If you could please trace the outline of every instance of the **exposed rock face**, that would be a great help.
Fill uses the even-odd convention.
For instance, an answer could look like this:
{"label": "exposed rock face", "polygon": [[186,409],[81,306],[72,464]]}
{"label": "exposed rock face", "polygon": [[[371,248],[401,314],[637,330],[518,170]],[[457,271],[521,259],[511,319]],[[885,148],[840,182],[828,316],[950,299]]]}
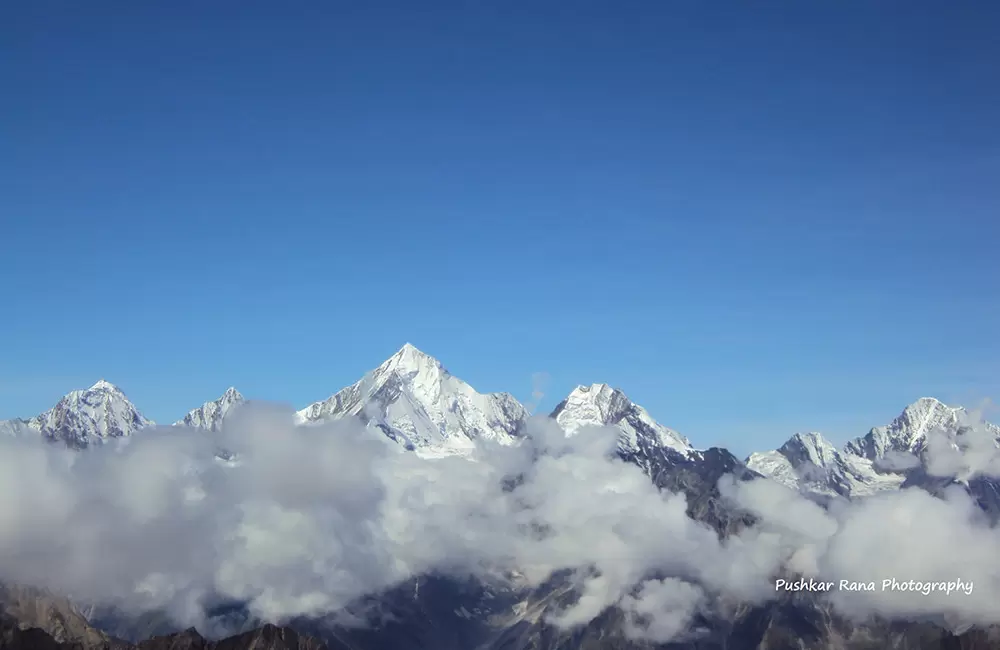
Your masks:
{"label": "exposed rock face", "polygon": [[22,627],[41,629],[51,636],[54,641],[61,643],[77,643],[86,648],[100,648],[109,642],[109,637],[91,626],[85,617],[75,609],[68,600],[39,589],[13,585],[0,585],[0,614],[14,620]]}
{"label": "exposed rock face", "polygon": [[49,634],[40,628],[32,627],[22,629],[14,619],[0,616],[0,650],[96,650],[101,646],[87,646],[74,642],[58,642]]}

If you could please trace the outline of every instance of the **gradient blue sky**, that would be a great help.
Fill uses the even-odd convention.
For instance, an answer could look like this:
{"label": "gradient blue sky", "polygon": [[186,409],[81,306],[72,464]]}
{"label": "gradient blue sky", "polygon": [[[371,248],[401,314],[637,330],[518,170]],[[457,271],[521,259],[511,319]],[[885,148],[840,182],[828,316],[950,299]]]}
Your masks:
{"label": "gradient blue sky", "polygon": [[1000,395],[998,244],[1000,217],[1000,4],[986,2],[465,2],[18,2],[0,8],[0,138],[0,298],[0,418],[33,415],[102,377],[118,384],[149,417],[168,422],[234,384],[246,394],[304,406],[357,379],[409,340],[481,391],[507,390],[528,401],[534,372],[548,373],[546,410],[578,383],[611,382],[698,445],[725,444],[738,453],[775,446],[797,430],[820,430],[839,442],[890,418],[924,394],[963,404]]}

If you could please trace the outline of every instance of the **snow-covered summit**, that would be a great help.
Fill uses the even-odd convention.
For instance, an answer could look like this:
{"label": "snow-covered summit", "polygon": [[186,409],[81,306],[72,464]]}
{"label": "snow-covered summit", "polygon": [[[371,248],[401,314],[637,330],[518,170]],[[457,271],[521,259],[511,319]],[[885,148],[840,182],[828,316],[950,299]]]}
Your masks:
{"label": "snow-covered summit", "polygon": [[584,426],[613,426],[619,429],[619,450],[625,454],[640,457],[647,456],[659,449],[668,448],[687,456],[695,451],[688,439],[677,432],[656,422],[644,408],[634,403],[620,390],[603,383],[577,387],[553,410],[552,417],[571,435]]}
{"label": "snow-covered summit", "polygon": [[838,449],[820,433],[816,432],[796,433],[779,449],[786,457],[791,458],[823,467],[828,466],[837,461]]}
{"label": "snow-covered summit", "polygon": [[[818,434],[796,434],[778,450],[751,454],[746,461],[748,467],[787,486],[811,493],[848,496],[861,496],[899,488],[906,479],[906,472],[919,464],[929,435],[936,431],[955,436],[969,414],[963,407],[951,407],[934,398],[924,396],[908,406],[890,424],[873,428],[867,435],[848,442],[840,451]],[[987,422],[986,427],[1000,435],[1000,429]],[[898,460],[897,453],[906,461]]]}
{"label": "snow-covered summit", "polygon": [[961,407],[951,407],[934,398],[923,397],[906,407],[903,412],[888,425],[873,428],[867,435],[849,442],[844,451],[875,461],[883,459],[888,452],[908,452],[919,453],[926,442],[927,435],[935,431],[952,432],[958,428],[966,414],[966,410]]}
{"label": "snow-covered summit", "polygon": [[325,400],[317,402],[298,412],[297,417],[301,423],[321,422],[346,417],[359,417],[370,426],[380,429],[389,438],[428,455],[462,453],[472,449],[477,439],[491,440],[504,444],[511,444],[516,440],[528,415],[526,409],[508,393],[480,394],[465,382],[450,374],[438,360],[407,343],[396,353],[359,381]]}
{"label": "snow-covered summit", "polygon": [[835,446],[818,432],[796,433],[777,450],[752,453],[745,461],[749,468],[782,484],[793,488],[797,487],[804,479],[822,483],[820,492],[830,492],[826,483],[826,473],[837,466],[840,461],[840,455]]}
{"label": "snow-covered summit", "polygon": [[144,417],[117,386],[101,379],[89,388],[68,393],[50,410],[27,420],[11,420],[0,424],[0,430],[14,433],[18,435],[33,432],[53,441],[60,441],[74,448],[82,448],[111,439],[128,436],[145,427],[153,426],[154,422]]}
{"label": "snow-covered summit", "polygon": [[174,426],[183,426],[213,431],[219,430],[225,417],[236,407],[244,403],[246,399],[233,387],[229,387],[221,397],[213,401],[206,402],[200,407],[192,410],[182,419],[174,423]]}
{"label": "snow-covered summit", "polygon": [[796,433],[777,450],[754,453],[747,458],[746,463],[749,468],[790,488],[825,497],[838,496],[847,497],[864,496],[899,487],[905,478],[901,475],[880,472],[875,469],[871,460],[840,451],[819,432]]}

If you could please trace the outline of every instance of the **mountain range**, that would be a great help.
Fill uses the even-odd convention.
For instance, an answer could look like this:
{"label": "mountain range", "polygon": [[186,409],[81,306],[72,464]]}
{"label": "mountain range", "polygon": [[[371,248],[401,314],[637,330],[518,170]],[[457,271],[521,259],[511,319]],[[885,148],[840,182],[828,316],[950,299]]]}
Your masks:
{"label": "mountain range", "polygon": [[[469,453],[479,439],[513,445],[522,433],[530,412],[509,393],[480,393],[464,381],[450,374],[440,361],[408,344],[357,382],[296,412],[297,422],[306,425],[348,417],[360,418],[368,427],[420,455],[434,457]],[[909,405],[889,425],[877,426],[839,449],[817,432],[797,433],[776,450],[753,453],[741,462],[749,469],[789,487],[821,497],[857,497],[900,488],[926,446],[929,432],[955,432],[968,414],[965,408],[946,405],[934,398],[924,397]],[[36,435],[78,450],[130,435],[157,424],[143,415],[118,387],[102,379],[87,389],[71,391],[51,409],[32,418],[0,421],[0,434]],[[668,451],[684,459],[697,459],[701,454],[685,436],[657,422],[644,408],[630,401],[624,392],[605,384],[576,387],[550,414],[570,434],[584,426],[615,426],[619,431],[618,449],[648,471],[650,456]],[[202,404],[171,425],[218,431],[226,418],[247,400],[232,386],[216,399]],[[1000,440],[1000,426],[985,424]]]}
{"label": "mountain range", "polygon": [[[722,539],[754,524],[754,516],[729,504],[720,494],[719,481],[728,474],[744,482],[766,476],[823,504],[837,499],[856,500],[918,484],[934,494],[951,484],[960,484],[995,518],[1000,512],[1000,490],[993,478],[931,477],[924,458],[932,436],[940,432],[954,440],[961,436],[969,412],[931,398],[919,398],[889,424],[876,427],[838,449],[818,433],[797,433],[776,450],[754,453],[743,461],[722,448],[698,449],[681,434],[661,424],[618,389],[605,384],[576,387],[549,415],[570,436],[589,426],[612,427],[618,431],[617,456],[641,469],[659,489],[684,495],[688,516],[713,528]],[[379,607],[391,613],[390,623],[378,630],[344,629],[314,620],[295,621],[293,628],[322,640],[327,647],[366,650],[381,648],[439,648],[443,650],[523,650],[649,648],[662,646],[624,638],[621,614],[610,610],[577,632],[557,631],[543,614],[569,595],[569,577],[556,575],[541,587],[524,593],[433,576],[420,576],[379,595]],[[359,418],[374,436],[383,436],[415,454],[429,459],[470,454],[481,440],[509,447],[520,443],[531,413],[509,393],[480,393],[448,371],[439,361],[408,344],[359,381],[294,413],[296,422],[305,427],[344,418]],[[952,632],[928,623],[903,626],[885,621],[853,626],[826,606],[799,594],[789,594],[763,606],[740,606],[727,621],[701,621],[705,633],[689,644],[661,647],[720,648],[1000,648],[1000,634],[995,629]],[[35,417],[0,422],[0,434],[34,436],[81,451],[158,426],[141,414],[121,390],[103,379],[87,389],[70,392],[51,409]],[[97,642],[87,622],[75,636],[59,632],[76,614],[70,605],[9,590],[0,593],[0,613],[16,618],[19,624],[6,629],[0,647],[29,648],[19,630],[38,628],[59,643],[77,643],[80,648],[126,647],[147,637],[178,632],[156,623],[109,619],[92,621],[104,636]],[[248,401],[233,387],[217,399],[203,404],[168,426],[217,431]],[[218,648],[314,647],[311,640],[300,645],[280,645],[284,632],[241,614],[238,640]],[[141,648],[209,647],[201,637],[189,632]],[[36,612],[59,611],[57,627]],[[988,423],[986,428],[1000,440],[1000,428]]]}

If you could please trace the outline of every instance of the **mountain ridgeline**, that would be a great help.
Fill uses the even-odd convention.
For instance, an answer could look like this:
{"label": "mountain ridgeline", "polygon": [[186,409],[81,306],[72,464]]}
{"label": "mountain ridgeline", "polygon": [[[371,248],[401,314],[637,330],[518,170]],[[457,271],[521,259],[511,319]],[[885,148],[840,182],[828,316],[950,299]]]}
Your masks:
{"label": "mountain ridgeline", "polygon": [[[563,600],[579,598],[568,575],[554,574],[546,583],[527,592],[505,585],[433,575],[419,576],[373,596],[386,614],[378,625],[351,627],[324,619],[281,621],[289,629],[238,612],[237,635],[210,642],[194,631],[171,629],[169,625],[80,614],[67,600],[24,586],[0,587],[0,648],[75,648],[259,650],[377,649],[512,650],[683,648],[711,649],[932,648],[1000,649],[1000,634],[995,628],[951,629],[934,622],[901,622],[874,617],[862,622],[847,620],[826,603],[802,593],[783,594],[764,604],[733,604],[726,618],[706,613],[695,615],[694,632],[664,645],[628,636],[622,612],[612,607],[582,627],[566,630],[552,625],[547,614]],[[768,478],[823,506],[838,500],[855,501],[916,486],[938,496],[954,486],[966,491],[995,522],[1000,514],[1000,484],[984,474],[943,476],[928,469],[926,454],[938,433],[959,442],[969,413],[931,398],[919,398],[888,425],[878,426],[839,449],[816,433],[797,433],[778,449],[752,454],[743,461],[722,448],[698,449],[681,434],[659,423],[621,391],[604,384],[576,387],[550,414],[567,436],[587,427],[608,427],[617,433],[617,457],[640,468],[659,489],[684,495],[688,517],[711,527],[722,540],[754,525],[756,517],[723,497],[719,481],[729,475],[742,482]],[[296,412],[294,421],[302,427],[348,418],[359,418],[373,435],[384,437],[425,460],[470,455],[481,440],[507,447],[521,444],[530,412],[508,393],[480,393],[448,372],[437,360],[408,344],[358,382]],[[51,409],[35,417],[0,422],[0,435],[35,437],[76,450],[86,450],[157,427],[116,386],[102,380],[87,389],[70,392]],[[170,426],[218,432],[248,401],[233,387],[218,399],[201,405]],[[1000,441],[1000,427],[984,425]]]}

